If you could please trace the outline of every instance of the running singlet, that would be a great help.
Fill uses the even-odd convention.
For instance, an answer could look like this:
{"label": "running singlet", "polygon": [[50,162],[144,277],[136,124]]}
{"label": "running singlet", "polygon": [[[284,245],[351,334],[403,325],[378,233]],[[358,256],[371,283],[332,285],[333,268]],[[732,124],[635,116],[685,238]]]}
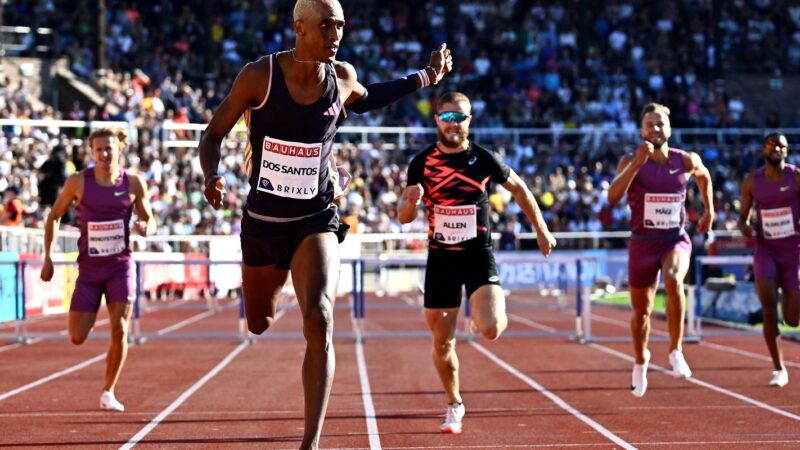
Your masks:
{"label": "running singlet", "polygon": [[121,175],[115,186],[102,186],[97,183],[93,167],[83,171],[84,179],[84,190],[81,199],[76,208],[76,216],[79,224],[80,234],[78,241],[79,254],[78,261],[81,265],[93,265],[101,267],[120,262],[130,262],[129,227],[133,206],[129,193],[129,178],[126,171],[121,170]]}
{"label": "running singlet", "polygon": [[766,179],[764,166],[754,173],[753,196],[757,218],[757,239],[759,244],[764,244],[784,246],[788,245],[796,247],[800,244],[800,231],[797,226],[800,219],[800,199],[795,179],[797,171],[796,166],[785,164],[783,176],[779,181],[770,181]]}
{"label": "running singlet", "polygon": [[509,178],[510,170],[496,153],[475,144],[471,144],[467,150],[459,153],[449,154],[440,151],[435,145],[427,148],[415,156],[408,166],[408,185],[422,184],[424,191],[423,197],[429,221],[429,249],[440,249],[491,248],[491,235],[489,229],[489,207],[487,189],[488,182],[504,183]]}
{"label": "running singlet", "polygon": [[632,182],[627,194],[631,212],[631,229],[634,236],[640,236],[655,238],[663,237],[667,238],[680,236],[683,232],[686,214],[685,209],[686,187],[689,178],[684,165],[685,151],[669,148],[667,162],[662,164],[656,163],[649,159],[639,170]]}
{"label": "running singlet", "polygon": [[321,97],[315,103],[308,105],[299,105],[291,98],[276,54],[268,56],[271,76],[266,95],[261,105],[251,109],[246,113],[249,135],[246,159],[250,187],[246,207],[252,217],[268,221],[286,221],[310,216],[329,208],[333,199],[334,187],[331,181],[329,159],[332,149],[334,136],[345,115],[333,65],[325,65],[326,87]]}

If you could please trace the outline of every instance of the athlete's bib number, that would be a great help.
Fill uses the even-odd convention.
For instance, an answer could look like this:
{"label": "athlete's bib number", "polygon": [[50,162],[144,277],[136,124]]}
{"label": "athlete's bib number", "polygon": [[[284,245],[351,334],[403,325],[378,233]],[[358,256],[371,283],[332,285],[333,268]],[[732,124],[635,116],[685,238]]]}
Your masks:
{"label": "athlete's bib number", "polygon": [[476,205],[454,206],[442,206],[434,205],[434,239],[439,242],[446,244],[456,244],[477,237],[477,228]]}
{"label": "athlete's bib number", "polygon": [[91,256],[105,256],[114,255],[122,252],[126,249],[124,224],[122,220],[116,220],[104,222],[88,222],[87,226],[88,244],[88,254]]}
{"label": "athlete's bib number", "polygon": [[283,197],[295,199],[311,199],[318,195],[319,177],[322,143],[308,144],[285,141],[268,137],[264,137],[262,151],[262,158],[258,182],[256,188],[260,191]]}
{"label": "athlete's bib number", "polygon": [[654,229],[671,229],[681,227],[681,196],[678,194],[649,194],[645,194],[644,217],[644,227]]}
{"label": "athlete's bib number", "polygon": [[766,239],[778,239],[794,235],[795,231],[792,211],[790,207],[783,207],[785,208],[767,209],[761,210],[761,221],[763,234]]}

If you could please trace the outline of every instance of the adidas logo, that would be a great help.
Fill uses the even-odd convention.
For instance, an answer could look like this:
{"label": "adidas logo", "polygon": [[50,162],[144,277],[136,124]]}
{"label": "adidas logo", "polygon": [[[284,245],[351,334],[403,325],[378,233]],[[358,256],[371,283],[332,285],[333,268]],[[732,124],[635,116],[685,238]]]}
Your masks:
{"label": "adidas logo", "polygon": [[334,116],[338,115],[339,109],[339,108],[338,104],[334,103],[327,109],[323,115],[326,116]]}

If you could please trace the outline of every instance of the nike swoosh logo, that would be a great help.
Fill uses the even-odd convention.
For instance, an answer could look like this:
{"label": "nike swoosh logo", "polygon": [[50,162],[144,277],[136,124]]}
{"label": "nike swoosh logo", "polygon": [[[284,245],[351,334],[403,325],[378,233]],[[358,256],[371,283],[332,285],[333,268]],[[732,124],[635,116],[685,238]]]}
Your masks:
{"label": "nike swoosh logo", "polygon": [[115,197],[118,197],[125,194],[124,190],[123,192],[114,192]]}
{"label": "nike swoosh logo", "polygon": [[669,170],[669,174],[672,175],[678,172],[679,171],[681,170],[679,169],[675,168],[677,169],[671,169]]}
{"label": "nike swoosh logo", "polygon": [[780,186],[780,191],[783,192],[787,191],[790,187],[791,186],[782,186],[781,188]]}

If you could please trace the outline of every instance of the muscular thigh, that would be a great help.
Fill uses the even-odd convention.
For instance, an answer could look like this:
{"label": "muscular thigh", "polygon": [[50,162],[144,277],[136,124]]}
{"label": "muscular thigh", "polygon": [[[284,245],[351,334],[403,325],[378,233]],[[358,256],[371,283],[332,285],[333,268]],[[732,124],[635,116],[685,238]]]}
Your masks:
{"label": "muscular thigh", "polygon": [[442,343],[453,340],[455,336],[459,308],[425,308],[425,316],[428,326],[432,333],[435,342]]}
{"label": "muscular thigh", "polygon": [[328,301],[332,303],[335,299],[338,282],[340,261],[339,256],[338,239],[333,232],[323,232],[308,235],[299,244],[292,258],[291,265],[292,281],[301,307],[305,312],[309,310],[308,306]]}
{"label": "muscular thigh", "polygon": [[284,269],[279,269],[274,266],[251,266],[242,263],[242,285],[244,300],[248,314],[255,313],[258,317],[273,316],[275,312],[276,304],[282,289],[288,277],[288,270]]}

